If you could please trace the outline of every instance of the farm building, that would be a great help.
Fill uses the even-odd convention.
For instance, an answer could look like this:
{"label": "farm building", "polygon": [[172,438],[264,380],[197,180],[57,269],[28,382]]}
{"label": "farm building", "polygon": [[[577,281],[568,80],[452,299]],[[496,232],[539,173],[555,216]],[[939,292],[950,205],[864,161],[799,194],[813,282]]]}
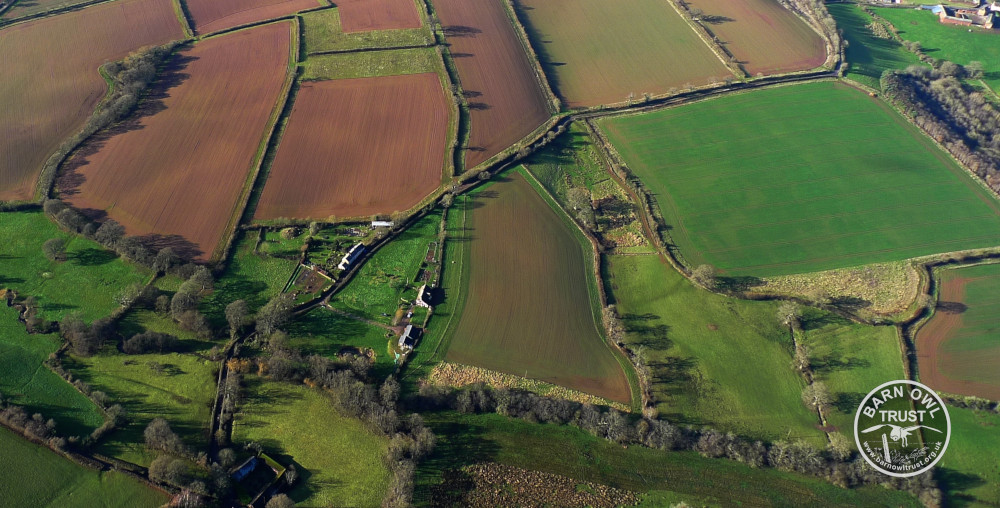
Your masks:
{"label": "farm building", "polygon": [[976,26],[990,29],[994,28],[996,16],[996,12],[1000,10],[1000,6],[995,1],[991,4],[984,4],[976,8],[959,8],[949,7],[939,4],[931,8],[932,12],[938,15],[940,22],[946,24],[964,26]]}
{"label": "farm building", "polygon": [[358,243],[351,248],[343,257],[337,268],[340,270],[346,270],[364,253],[365,249],[364,245],[362,243]]}
{"label": "farm building", "polygon": [[371,228],[373,229],[381,227],[391,228],[395,224],[391,221],[387,221],[373,220],[371,223]]}
{"label": "farm building", "polygon": [[410,324],[405,329],[399,340],[398,345],[400,349],[408,351],[414,348],[421,333],[421,329],[417,328]]}
{"label": "farm building", "polygon": [[415,301],[416,305],[423,307],[430,308],[430,305],[427,300],[431,297],[430,296],[426,283],[419,288],[417,297]]}

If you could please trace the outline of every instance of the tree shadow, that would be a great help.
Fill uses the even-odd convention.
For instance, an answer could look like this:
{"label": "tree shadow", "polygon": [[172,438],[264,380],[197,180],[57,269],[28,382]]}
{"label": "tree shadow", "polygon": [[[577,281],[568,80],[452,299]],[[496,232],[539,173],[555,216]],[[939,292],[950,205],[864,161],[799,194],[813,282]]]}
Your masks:
{"label": "tree shadow", "polygon": [[729,277],[721,276],[716,278],[716,288],[725,291],[744,291],[754,287],[764,286],[765,282],[760,278],[752,276],[737,276]]}
{"label": "tree shadow", "polygon": [[851,324],[850,320],[831,312],[815,311],[817,312],[804,313],[800,321],[802,329],[807,331],[822,328],[828,325],[841,325],[845,326]]}
{"label": "tree shadow", "polygon": [[828,355],[824,357],[812,360],[810,364],[815,371],[820,372],[838,370],[847,370],[855,368],[863,368],[868,367],[872,364],[869,360],[860,358],[852,357],[846,358],[836,355]]}
{"label": "tree shadow", "polygon": [[499,446],[488,438],[485,427],[475,424],[457,421],[445,421],[430,423],[431,429],[439,439],[431,456],[420,462],[416,472],[416,485],[415,500],[417,505],[444,506],[462,506],[461,500],[474,488],[461,468],[472,464],[495,461],[499,451]]}
{"label": "tree shadow", "polygon": [[936,309],[941,312],[951,314],[962,314],[968,310],[968,306],[965,304],[960,302],[942,301],[937,304]]}
{"label": "tree shadow", "polygon": [[845,414],[852,414],[857,411],[858,407],[866,395],[858,392],[839,392],[831,404],[839,411]]}
{"label": "tree shadow", "polygon": [[73,261],[77,266],[98,266],[107,264],[118,258],[116,254],[107,250],[95,248],[87,248],[74,252],[67,255],[67,260]]}
{"label": "tree shadow", "polygon": [[197,259],[204,254],[199,246],[179,235],[148,234],[140,237],[141,242],[154,251],[158,251],[166,247],[170,247],[179,256],[184,259],[191,260]]}
{"label": "tree shadow", "polygon": [[842,296],[838,297],[830,298],[830,304],[833,306],[846,311],[856,311],[865,308],[870,307],[872,303],[861,298],[850,296]]}
{"label": "tree shadow", "polygon": [[944,467],[938,467],[935,476],[946,492],[948,492],[948,506],[978,506],[982,501],[970,495],[960,492],[965,491],[986,485],[986,481],[983,478],[976,475],[966,473]]}
{"label": "tree shadow", "polygon": [[483,32],[482,30],[471,26],[459,25],[449,25],[443,27],[442,30],[443,34],[447,37],[473,37]]}
{"label": "tree shadow", "polygon": [[713,25],[720,25],[725,23],[737,21],[735,19],[722,15],[714,15],[704,14],[699,17],[701,22]]}

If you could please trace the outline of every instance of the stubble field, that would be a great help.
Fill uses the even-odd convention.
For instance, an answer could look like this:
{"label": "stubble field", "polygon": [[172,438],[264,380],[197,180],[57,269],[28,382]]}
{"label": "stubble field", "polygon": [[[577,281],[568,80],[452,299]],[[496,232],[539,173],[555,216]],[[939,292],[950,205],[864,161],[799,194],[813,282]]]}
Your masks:
{"label": "stubble field", "polygon": [[766,276],[808,272],[897,260],[944,252],[1000,245],[1000,203],[924,136],[881,101],[840,83],[821,82],[774,88],[641,115],[613,118],[599,123],[630,167],[654,195],[681,255],[692,268],[706,262],[733,276]]}
{"label": "stubble field", "polygon": [[519,0],[516,5],[518,14],[525,26],[552,86],[569,107],[584,107],[623,102],[631,92],[638,101],[644,93],[661,94],[685,85],[704,85],[709,78],[722,79],[733,75],[666,0],[627,0],[623,2],[609,2],[601,0]]}
{"label": "stubble field", "polygon": [[137,114],[113,131],[97,137],[72,159],[58,184],[61,195],[73,205],[94,215],[105,214],[125,226],[129,235],[146,235],[154,245],[171,245],[176,251],[204,260],[213,254],[229,224],[285,81],[289,51],[291,23],[282,22],[210,38],[176,55]]}
{"label": "stubble field", "polygon": [[193,19],[196,32],[201,35],[239,26],[288,15],[307,9],[316,8],[327,4],[318,0],[187,0],[187,6]]}
{"label": "stubble field", "polygon": [[465,0],[436,0],[435,4],[470,107],[470,133],[465,160],[466,168],[474,167],[521,139],[544,122],[549,116],[545,98],[535,77],[531,63],[525,53],[501,0],[488,0],[473,2]]}
{"label": "stubble field", "polygon": [[142,46],[162,44],[184,36],[170,0],[125,0],[99,5],[53,17],[36,20],[5,28],[0,33],[0,58],[4,69],[0,87],[0,201],[32,199],[38,174],[46,159],[63,141],[81,129],[108,88],[97,68],[105,62],[118,60]]}
{"label": "stubble field", "polygon": [[255,219],[300,218],[353,217],[407,210],[437,188],[441,182],[448,142],[449,107],[437,73],[351,79],[302,83],[288,125],[284,133],[255,214]]}
{"label": "stubble field", "polygon": [[380,30],[407,29],[419,28],[422,22],[414,0],[342,0],[336,2],[341,18],[341,25],[344,33]]}

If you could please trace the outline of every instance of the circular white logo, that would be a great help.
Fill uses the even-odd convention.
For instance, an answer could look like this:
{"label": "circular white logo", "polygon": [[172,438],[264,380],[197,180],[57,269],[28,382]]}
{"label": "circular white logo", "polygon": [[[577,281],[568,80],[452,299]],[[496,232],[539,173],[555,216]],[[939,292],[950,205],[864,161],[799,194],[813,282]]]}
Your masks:
{"label": "circular white logo", "polygon": [[925,472],[936,464],[944,454],[950,440],[951,426],[950,417],[943,401],[933,390],[918,382],[907,380],[885,382],[873,390],[863,399],[857,411],[854,424],[855,438],[861,456],[878,471],[894,477],[909,477]]}

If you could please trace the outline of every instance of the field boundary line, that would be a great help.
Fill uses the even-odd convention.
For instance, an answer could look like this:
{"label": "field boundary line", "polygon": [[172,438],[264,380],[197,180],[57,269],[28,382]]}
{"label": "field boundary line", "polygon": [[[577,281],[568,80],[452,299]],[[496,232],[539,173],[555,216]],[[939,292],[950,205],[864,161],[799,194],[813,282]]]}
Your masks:
{"label": "field boundary line", "polygon": [[194,38],[193,21],[189,14],[186,2],[186,0],[172,0],[172,4],[174,8],[174,11],[185,35],[189,39]]}
{"label": "field boundary line", "polygon": [[306,56],[316,56],[358,53],[388,51],[392,51],[412,49],[430,48],[440,46],[436,43],[429,43],[425,44],[409,45],[381,47],[354,48],[354,49],[325,50],[305,53]]}
{"label": "field boundary line", "polygon": [[512,0],[502,0],[507,16],[514,27],[521,45],[532,65],[536,81],[540,89],[547,100],[546,107],[550,115],[558,114],[561,110],[561,101],[552,89],[547,76],[541,63],[531,43],[531,40],[521,21],[517,14],[517,10]]}
{"label": "field boundary line", "polygon": [[[118,0],[91,0],[71,5],[11,19],[0,19],[0,28],[3,28],[24,22],[60,15],[65,13],[84,9],[88,7],[100,4],[113,2]],[[0,16],[17,5],[18,1],[7,6],[6,10],[0,10]]]}
{"label": "field boundary line", "polygon": [[736,60],[735,56],[726,49],[719,41],[718,37],[702,24],[695,21],[686,8],[682,8],[675,0],[665,0],[698,36],[706,46],[710,48],[715,55],[734,76],[742,80],[751,77],[743,65]]}

